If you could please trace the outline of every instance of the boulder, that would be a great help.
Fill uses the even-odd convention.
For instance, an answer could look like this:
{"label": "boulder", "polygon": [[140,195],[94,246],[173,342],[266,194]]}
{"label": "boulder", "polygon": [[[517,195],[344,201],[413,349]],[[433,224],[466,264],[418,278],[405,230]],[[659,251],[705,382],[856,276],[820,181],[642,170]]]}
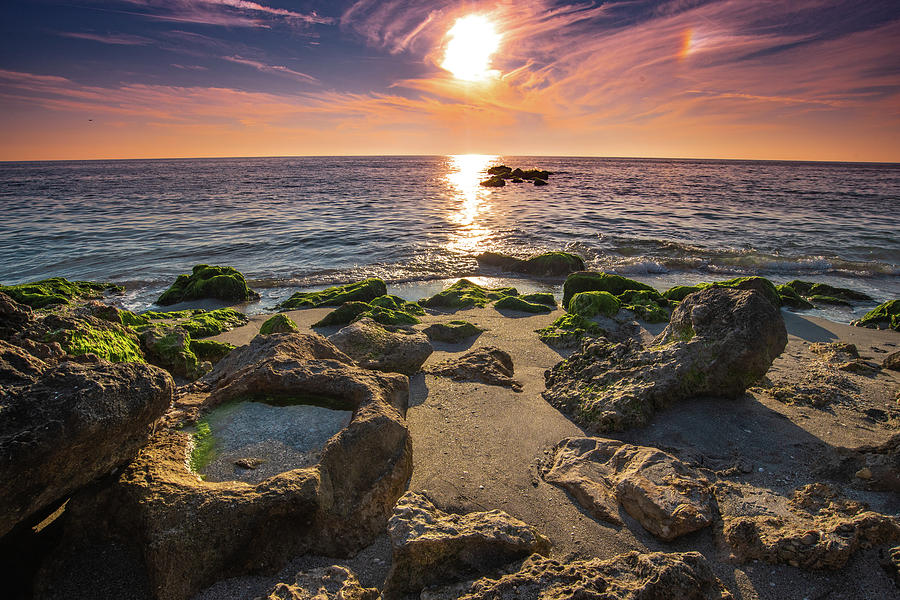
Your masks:
{"label": "boulder", "polygon": [[787,343],[786,329],[779,310],[757,291],[710,287],[686,297],[674,311],[669,324],[647,349],[635,339],[616,344],[605,341],[588,342],[576,353],[546,372],[545,399],[588,429],[601,432],[622,430],[645,425],[658,408],[696,396],[735,398],[763,376]]}
{"label": "boulder", "polygon": [[484,187],[502,187],[506,185],[506,183],[502,176],[498,175],[495,175],[485,180],[480,182],[480,185]]}
{"label": "boulder", "polygon": [[457,358],[448,359],[429,368],[426,372],[438,376],[448,377],[456,381],[466,381],[484,383],[490,385],[509,387],[516,391],[521,391],[521,384],[512,378],[514,371],[512,359],[508,353],[495,347],[485,346],[470,351]]}
{"label": "boulder", "polygon": [[92,299],[101,298],[106,293],[123,293],[125,288],[110,283],[83,281],[69,281],[64,278],[56,277],[29,283],[6,286],[0,286],[0,292],[10,297],[17,302],[33,308],[44,308],[59,305],[65,305],[77,299]]}
{"label": "boulder", "polygon": [[36,359],[29,360],[1,341],[2,363],[10,364],[13,359],[27,361],[16,366],[20,375],[17,381],[10,381],[9,376],[0,391],[0,478],[0,537],[24,519],[131,460],[150,437],[151,426],[168,408],[172,400],[174,387],[171,377],[161,369],[146,364],[126,363],[112,364],[104,362],[88,365],[67,362],[51,369]]}
{"label": "boulder", "polygon": [[630,290],[643,290],[654,293],[661,298],[660,293],[650,286],[618,275],[600,272],[580,271],[568,276],[563,287],[563,306],[568,307],[571,299],[576,293],[590,291],[604,291],[616,296]]}
{"label": "boulder", "polygon": [[616,297],[608,292],[602,291],[589,291],[585,292],[580,292],[573,295],[566,308],[569,313],[587,318],[591,318],[600,315],[611,317],[619,311],[620,304]]}
{"label": "boulder", "polygon": [[266,335],[274,333],[288,333],[298,331],[298,326],[287,315],[281,314],[276,314],[266,320],[261,326],[259,333]]}
{"label": "boulder", "polygon": [[278,309],[287,310],[305,308],[317,308],[333,306],[339,306],[350,301],[369,302],[380,296],[387,294],[386,282],[378,278],[369,278],[361,281],[341,286],[333,286],[317,292],[296,292],[287,300],[279,304]]}
{"label": "boulder", "polygon": [[297,573],[293,584],[279,583],[266,595],[255,600],[378,600],[380,596],[378,590],[374,588],[363,588],[355,574],[347,568],[336,565]]}
{"label": "boulder", "polygon": [[[257,336],[249,345],[234,349],[205,377],[191,386],[176,404],[170,427],[157,431],[146,448],[107,488],[72,499],[67,508],[69,520],[67,536],[88,530],[135,546],[141,550],[154,591],[159,600],[184,600],[221,578],[279,568],[290,558],[306,552],[345,557],[370,544],[384,530],[393,505],[404,491],[412,469],[411,443],[404,418],[409,394],[407,377],[362,369],[321,336],[294,333]],[[203,412],[226,402],[236,402],[261,396],[272,399],[306,397],[332,401],[333,405],[352,411],[352,421],[324,444],[318,464],[288,470],[255,484],[238,481],[208,482],[189,469],[188,460],[196,439],[186,427]]]}
{"label": "boulder", "polygon": [[585,266],[584,260],[575,254],[559,251],[538,254],[525,259],[520,259],[499,253],[485,252],[476,256],[477,263],[499,268],[506,271],[519,272],[539,276],[559,276],[583,270]]}
{"label": "boulder", "polygon": [[483,307],[492,301],[501,299],[506,296],[518,296],[518,291],[514,288],[508,287],[491,289],[480,286],[466,279],[460,279],[443,291],[419,302],[423,307],[458,309],[464,308]]}
{"label": "boulder", "polygon": [[553,311],[555,307],[551,307],[546,304],[528,301],[521,296],[506,296],[495,303],[494,308],[498,310],[508,310],[531,313],[548,313]]}
{"label": "boulder", "polygon": [[851,322],[852,325],[869,328],[882,329],[892,329],[896,331],[900,331],[900,299],[895,299],[881,304],[864,315],[861,319]]}
{"label": "boulder", "polygon": [[34,318],[32,309],[27,305],[17,302],[11,297],[4,293],[0,293],[0,338],[7,338],[26,327]]}
{"label": "boulder", "polygon": [[540,340],[551,347],[562,348],[571,348],[580,346],[584,337],[604,337],[607,332],[597,323],[589,319],[576,314],[569,313],[563,315],[546,327],[536,330]]}
{"label": "boulder", "polygon": [[644,554],[632,551],[607,560],[593,559],[562,562],[535,555],[526,560],[518,570],[497,579],[484,578],[470,584],[463,592],[445,596],[433,594],[429,598],[445,600],[491,600],[513,598],[544,600],[594,599],[603,600],[731,600],[733,597],[713,572],[703,555],[697,552],[673,553],[656,552]]}
{"label": "boulder", "polygon": [[446,323],[439,323],[433,324],[424,329],[423,332],[430,340],[451,343],[458,343],[464,340],[480,334],[485,330],[469,322],[460,320],[454,320]]}
{"label": "boulder", "polygon": [[737,484],[723,484],[717,486],[716,495],[722,519],[722,536],[735,558],[740,561],[761,560],[775,564],[781,563],[806,569],[837,569],[843,567],[856,550],[881,544],[900,541],[900,519],[870,511],[866,505],[840,496],[834,488],[822,483],[815,483],[798,488],[789,500],[764,489],[745,489]]}
{"label": "boulder", "polygon": [[526,557],[533,553],[546,554],[551,544],[531,526],[498,510],[471,513],[463,515],[449,514],[439,510],[424,496],[408,491],[398,502],[387,526],[392,544],[392,564],[385,583],[383,594],[386,600],[399,599],[410,593],[417,593],[426,586],[479,576],[489,570]]}
{"label": "boulder", "polygon": [[50,367],[47,363],[18,346],[0,339],[0,386],[11,386],[29,384],[36,382],[38,377]]}
{"label": "boulder", "polygon": [[714,519],[712,481],[707,475],[686,465],[675,457],[655,448],[633,445],[618,441],[599,438],[568,438],[556,445],[550,467],[543,475],[546,480],[567,490],[575,499],[598,519],[621,525],[618,508],[619,504],[648,531],[665,542],[710,525]]}
{"label": "boulder", "polygon": [[209,371],[213,367],[210,362],[201,361],[192,348],[192,340],[190,334],[181,327],[153,327],[146,330],[140,336],[141,343],[150,362],[164,368],[174,375],[191,380],[196,379]]}
{"label": "boulder", "polygon": [[864,302],[874,300],[866,294],[850,289],[831,286],[823,283],[816,283],[798,280],[794,280],[784,284],[784,287],[790,288],[796,293],[803,297],[809,298],[824,297],[835,299],[841,301],[855,301]]}
{"label": "boulder", "polygon": [[248,287],[243,274],[231,267],[200,264],[193,266],[192,273],[179,275],[174,283],[157,299],[156,303],[162,306],[170,305],[189,300],[210,299],[215,299],[227,302],[243,302],[261,299],[259,294]]}
{"label": "boulder", "polygon": [[882,364],[882,368],[896,371],[900,371],[900,351],[896,351],[889,354],[883,359]]}
{"label": "boulder", "polygon": [[434,350],[424,334],[401,330],[395,332],[389,331],[371,319],[364,318],[342,329],[328,338],[331,343],[356,361],[364,368],[410,375],[416,374]]}

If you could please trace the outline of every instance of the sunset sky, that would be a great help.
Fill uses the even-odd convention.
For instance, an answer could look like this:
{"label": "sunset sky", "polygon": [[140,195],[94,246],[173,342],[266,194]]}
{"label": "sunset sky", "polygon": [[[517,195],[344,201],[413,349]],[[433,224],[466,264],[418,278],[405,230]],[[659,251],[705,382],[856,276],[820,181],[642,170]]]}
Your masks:
{"label": "sunset sky", "polygon": [[174,157],[478,153],[536,155],[740,158],[900,162],[900,2],[887,1],[767,0],[574,2],[543,0],[502,1],[100,0],[5,0],[0,10],[0,160]]}

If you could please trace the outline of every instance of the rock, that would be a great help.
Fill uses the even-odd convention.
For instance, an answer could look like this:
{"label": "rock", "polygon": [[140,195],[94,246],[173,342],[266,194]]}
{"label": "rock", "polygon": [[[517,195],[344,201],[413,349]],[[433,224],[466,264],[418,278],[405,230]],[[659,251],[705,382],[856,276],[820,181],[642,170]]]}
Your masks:
{"label": "rock", "polygon": [[563,287],[563,306],[568,307],[573,296],[577,293],[591,291],[604,291],[616,296],[630,290],[643,290],[659,294],[655,289],[648,285],[617,275],[599,272],[581,271],[568,276]]}
{"label": "rock", "polygon": [[408,491],[398,502],[387,526],[392,544],[392,564],[384,586],[384,599],[389,600],[401,598],[410,593],[416,593],[426,586],[477,576],[491,569],[528,556],[533,553],[546,554],[550,547],[550,542],[529,525],[498,510],[461,515],[445,513],[439,510],[424,496]]}
{"label": "rock", "polygon": [[[719,484],[716,493],[723,522],[722,535],[736,559],[745,562],[756,559],[775,564],[789,564],[806,569],[840,569],[858,549],[900,540],[900,519],[869,511],[866,505],[841,497],[834,488],[822,483],[815,483],[797,489],[788,501],[767,490],[758,490],[751,502],[745,501],[754,495],[733,484]],[[744,504],[737,510],[735,504]]]}
{"label": "rock", "polygon": [[146,362],[137,337],[132,331],[120,325],[92,316],[77,318],[52,314],[45,316],[41,323],[41,327],[47,330],[43,340],[58,342],[66,354],[75,357],[87,355],[93,355],[112,362]]}
{"label": "rock", "polygon": [[212,364],[216,363],[226,356],[235,346],[231,344],[219,342],[212,340],[191,340],[190,345],[190,349],[197,357],[200,362],[208,362]]}
{"label": "rock", "polygon": [[[161,416],[171,403],[174,387],[171,377],[159,368],[143,364],[127,363],[113,364],[102,362],[88,366],[68,362],[49,369],[35,359],[18,367],[23,376],[11,386],[8,377],[0,391],[0,479],[0,537],[19,522],[132,459],[146,442],[151,432],[151,424]],[[0,341],[3,363],[7,362],[9,347]]]}
{"label": "rock", "polygon": [[727,287],[736,289],[753,290],[760,292],[776,307],[781,307],[781,295],[778,288],[769,280],[758,276],[750,276],[710,283],[702,283],[691,286],[676,286],[666,291],[663,295],[669,301],[680,301],[690,294],[711,287]]}
{"label": "rock", "polygon": [[0,339],[0,386],[13,386],[34,383],[41,374],[48,369],[49,365],[19,346],[14,345]]}
{"label": "rock", "polygon": [[540,276],[560,276],[585,269],[584,259],[572,253],[557,251],[538,254],[526,259],[520,259],[502,254],[491,252],[485,252],[476,256],[477,263],[500,268],[507,271],[525,273]]}
{"label": "rock", "polygon": [[197,379],[209,371],[213,367],[210,362],[201,361],[192,348],[192,340],[190,334],[181,327],[153,327],[143,332],[140,337],[142,345],[149,359],[152,363],[164,368],[174,375],[191,380]]}
{"label": "rock", "polygon": [[585,292],[580,292],[573,295],[567,306],[567,311],[572,314],[587,318],[591,318],[600,315],[611,317],[617,313],[619,309],[619,302],[616,297],[608,292],[602,291],[589,291]]}
{"label": "rock", "polygon": [[620,305],[620,309],[630,310],[634,313],[635,317],[643,320],[649,323],[660,323],[669,321],[669,312],[665,309],[669,302],[657,293],[644,290],[628,290],[616,296]]}
{"label": "rock", "polygon": [[896,371],[900,371],[900,350],[887,355],[882,362],[882,368]]}
{"label": "rock", "polygon": [[509,310],[532,313],[548,313],[553,311],[553,307],[540,303],[530,302],[519,296],[507,296],[502,298],[495,303],[494,308],[498,310]]}
{"label": "rock", "polygon": [[102,298],[105,293],[123,293],[125,288],[109,283],[85,281],[69,281],[63,278],[57,277],[29,283],[6,286],[0,286],[0,292],[8,296],[17,302],[33,308],[44,308],[52,306],[68,304],[72,301],[78,299],[91,299]]}
{"label": "rock", "polygon": [[425,311],[416,303],[408,302],[396,296],[384,295],[374,299],[370,303],[357,301],[351,301],[340,306],[312,326],[315,327],[325,327],[335,325],[344,325],[364,318],[368,318],[383,325],[392,326],[406,326],[421,323],[416,315],[424,315]]}
{"label": "rock", "polygon": [[858,301],[865,302],[874,300],[871,297],[865,294],[851,289],[845,288],[834,287],[827,284],[794,280],[784,284],[784,287],[792,289],[795,293],[807,298],[824,297],[833,299],[839,301]]}
{"label": "rock", "polygon": [[259,458],[248,457],[246,458],[241,458],[234,461],[235,465],[242,468],[251,470],[256,469],[266,461]]}
{"label": "rock", "polygon": [[429,326],[422,331],[430,340],[451,343],[458,343],[464,340],[480,334],[485,330],[466,321],[458,320],[454,320],[446,323],[437,323]]}
{"label": "rock", "polygon": [[422,365],[433,352],[433,348],[425,335],[412,332],[390,332],[371,319],[363,318],[328,337],[329,341],[365,368],[388,372],[402,373],[410,376],[418,372]]}
{"label": "rock", "polygon": [[178,320],[177,325],[189,333],[193,338],[214,336],[250,322],[248,317],[242,313],[230,308],[224,308],[211,311],[199,311],[195,313],[188,319],[184,321]]}
{"label": "rock", "polygon": [[584,317],[570,313],[562,316],[546,327],[536,330],[540,340],[551,347],[562,348],[578,347],[585,337],[602,337],[606,335],[606,331],[598,324]]}
{"label": "rock", "polygon": [[275,333],[288,333],[298,331],[297,324],[286,315],[282,314],[276,314],[266,320],[261,326],[259,333],[265,335]]}
{"label": "rock", "polygon": [[859,358],[858,348],[853,344],[845,343],[830,343],[818,342],[810,345],[809,350],[814,354],[820,355],[823,359],[829,362],[838,362],[842,363],[852,359]]}
{"label": "rock", "polygon": [[548,181],[538,178],[534,178],[533,181],[533,185],[536,186],[543,186],[548,185]]}
{"label": "rock", "polygon": [[369,278],[358,282],[341,286],[335,286],[316,292],[296,292],[287,300],[277,305],[279,309],[286,310],[305,308],[318,308],[332,306],[339,306],[347,302],[356,301],[368,303],[378,297],[387,294],[386,284],[380,278]]}
{"label": "rock", "polygon": [[486,306],[489,302],[500,299],[506,296],[518,296],[518,291],[514,288],[485,288],[465,279],[460,279],[443,291],[429,298],[419,301],[422,306],[434,308],[445,308],[454,309],[480,307]]}
{"label": "rock", "polygon": [[699,552],[669,553],[656,552],[643,554],[635,551],[619,555],[609,560],[592,559],[561,562],[535,555],[526,560],[519,570],[496,579],[484,578],[474,582],[463,592],[445,598],[463,600],[492,600],[514,598],[541,600],[560,600],[583,599],[614,600],[732,600],[732,596],[710,568],[705,558]]}
{"label": "rock", "polygon": [[896,546],[883,553],[882,558],[880,562],[882,567],[886,572],[894,581],[897,586],[900,587],[900,546]]}
{"label": "rock", "polygon": [[297,573],[293,584],[279,583],[265,596],[256,600],[378,600],[380,596],[376,588],[363,588],[355,574],[347,568],[340,566],[330,566]]}
{"label": "rock", "polygon": [[7,338],[15,332],[19,331],[33,321],[34,317],[32,313],[32,309],[27,305],[16,302],[13,298],[4,293],[0,292],[0,337]]}
{"label": "rock", "polygon": [[637,340],[628,340],[617,345],[602,340],[589,343],[545,374],[547,389],[544,393],[545,399],[587,428],[601,432],[644,426],[659,408],[693,397],[702,396],[733,398],[742,395],[747,388],[763,376],[787,343],[786,329],[779,310],[757,292],[711,287],[687,296],[674,311],[669,324],[648,348],[643,348]]}
{"label": "rock", "polygon": [[775,286],[779,294],[781,303],[781,304],[795,309],[810,309],[814,308],[814,305],[795,291],[792,287],[783,284]]}
{"label": "rock", "polygon": [[875,308],[864,315],[861,319],[851,322],[851,325],[870,328],[881,329],[892,329],[896,331],[900,331],[900,299],[895,299],[879,305]]}
{"label": "rock", "polygon": [[521,384],[512,378],[514,371],[512,359],[508,353],[495,347],[485,346],[470,351],[457,358],[452,358],[437,364],[425,371],[429,374],[448,377],[456,381],[470,381],[512,388],[515,391],[521,391]]}
{"label": "rock", "polygon": [[259,294],[249,288],[243,275],[232,267],[214,266],[199,264],[194,266],[190,275],[184,274],[178,276],[172,286],[157,299],[156,303],[162,306],[170,305],[189,300],[210,299],[215,299],[227,302],[243,302],[261,299]]}
{"label": "rock", "polygon": [[[494,166],[488,169],[487,172],[490,175],[504,175],[508,174],[512,172],[512,168],[505,165],[497,165],[499,166]],[[520,168],[516,170],[521,172]]]}
{"label": "rock", "polygon": [[160,600],[185,600],[219,579],[280,568],[289,558],[308,553],[348,557],[371,543],[384,529],[393,506],[405,489],[412,470],[411,442],[404,418],[409,395],[407,377],[361,369],[321,336],[294,333],[257,336],[249,345],[236,348],[206,376],[187,389],[174,408],[187,419],[220,404],[260,395],[269,398],[313,397],[327,399],[353,413],[352,420],[322,447],[319,464],[283,472],[254,485],[240,481],[206,482],[186,466],[194,436],[179,427],[183,420],[158,431],[138,457],[106,488],[73,498],[67,506],[67,536],[85,535],[85,530],[140,548],[156,598]]}
{"label": "rock", "polygon": [[824,462],[819,471],[820,475],[848,481],[853,477],[863,480],[865,487],[871,490],[900,492],[900,433],[896,433],[882,444],[874,445],[865,445],[854,448],[837,448],[835,455],[832,459]]}
{"label": "rock", "polygon": [[648,531],[665,542],[710,525],[714,519],[712,481],[698,470],[689,467],[673,456],[655,448],[633,445],[601,438],[569,438],[560,442],[554,450],[551,467],[543,474],[546,480],[565,489],[583,506],[597,518],[618,525],[623,524],[617,513],[619,504]]}
{"label": "rock", "polygon": [[501,176],[495,175],[486,180],[480,182],[480,185],[484,187],[502,187],[506,185],[505,180]]}

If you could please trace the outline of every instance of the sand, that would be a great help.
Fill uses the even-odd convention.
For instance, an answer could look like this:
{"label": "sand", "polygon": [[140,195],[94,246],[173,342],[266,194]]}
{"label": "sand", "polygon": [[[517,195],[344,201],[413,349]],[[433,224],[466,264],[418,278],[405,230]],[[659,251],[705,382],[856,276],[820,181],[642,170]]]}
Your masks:
{"label": "sand", "polygon": [[[711,527],[667,543],[657,540],[626,514],[623,528],[592,519],[564,491],[541,480],[536,466],[546,451],[562,438],[585,433],[542,398],[544,371],[567,355],[542,344],[533,331],[548,324],[561,314],[505,316],[490,307],[424,317],[419,330],[432,323],[464,318],[488,330],[464,344],[434,343],[435,351],[424,368],[474,347],[494,345],[511,354],[523,392],[483,384],[458,382],[423,374],[412,377],[408,421],[413,441],[414,469],[408,489],[425,493],[443,510],[461,512],[500,509],[539,528],[553,543],[552,557],[609,558],[626,551],[700,551],[736,597],[743,600],[796,598],[869,599],[897,597],[897,589],[878,566],[877,550],[859,551],[842,571],[818,572],[761,563],[730,564],[727,549],[718,546]],[[869,374],[844,374],[854,390],[852,402],[816,407],[783,403],[759,387],[737,400],[698,398],[659,412],[648,427],[606,436],[665,449],[688,461],[715,469],[726,468],[740,460],[753,471],[730,478],[783,493],[820,479],[815,472],[829,448],[883,442],[900,426],[900,373],[882,370]],[[857,328],[783,311],[790,342],[767,375],[773,383],[788,383],[804,376],[815,356],[808,348],[812,342],[839,341],[856,344],[863,358],[879,363],[887,353],[900,349],[900,333]],[[255,597],[279,581],[289,581],[299,569],[340,563],[356,571],[364,585],[380,587],[390,563],[390,541],[384,536],[350,561],[314,556],[299,557],[273,577],[239,577],[218,583],[200,594],[197,599]],[[868,502],[876,511],[900,514],[900,500],[893,494],[846,489],[848,496]],[[247,325],[214,338],[236,344],[248,343],[266,317],[260,314]],[[289,312],[303,332],[328,312],[328,308]],[[657,333],[662,326],[653,326],[646,334]]]}

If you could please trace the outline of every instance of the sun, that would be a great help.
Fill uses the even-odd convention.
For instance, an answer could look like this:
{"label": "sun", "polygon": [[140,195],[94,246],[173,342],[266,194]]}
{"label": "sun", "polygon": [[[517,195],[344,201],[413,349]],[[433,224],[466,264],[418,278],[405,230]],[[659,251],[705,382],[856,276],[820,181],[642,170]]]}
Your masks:
{"label": "sun", "polygon": [[491,57],[499,48],[501,37],[492,22],[484,16],[472,14],[457,19],[447,33],[449,39],[441,67],[450,72],[458,79],[471,82],[482,81],[496,77],[499,72],[490,68]]}

